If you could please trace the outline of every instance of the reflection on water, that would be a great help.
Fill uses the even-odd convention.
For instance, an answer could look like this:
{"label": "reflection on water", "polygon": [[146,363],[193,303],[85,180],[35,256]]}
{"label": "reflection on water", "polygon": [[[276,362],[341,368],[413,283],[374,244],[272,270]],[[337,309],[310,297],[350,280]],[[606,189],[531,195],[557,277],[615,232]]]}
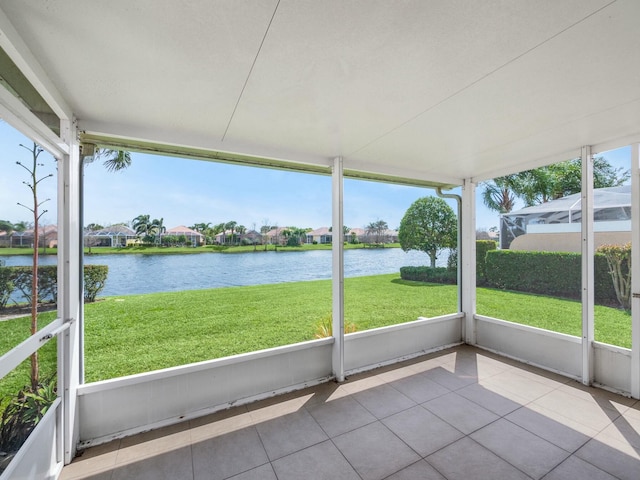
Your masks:
{"label": "reflection on water", "polygon": [[[253,252],[233,254],[208,253],[196,254],[147,255],[137,254],[103,255],[85,256],[85,264],[109,265],[108,281],[100,296],[107,296],[226,287],[326,279],[330,279],[332,259],[330,250],[312,250],[305,252]],[[398,272],[401,266],[429,265],[429,258],[425,253],[413,251],[405,252],[398,248],[364,249],[344,250],[345,277],[350,277]],[[0,256],[7,266],[20,265],[30,265],[31,256]],[[40,256],[40,265],[56,264],[56,256]],[[446,264],[446,258],[443,253],[437,264]]]}

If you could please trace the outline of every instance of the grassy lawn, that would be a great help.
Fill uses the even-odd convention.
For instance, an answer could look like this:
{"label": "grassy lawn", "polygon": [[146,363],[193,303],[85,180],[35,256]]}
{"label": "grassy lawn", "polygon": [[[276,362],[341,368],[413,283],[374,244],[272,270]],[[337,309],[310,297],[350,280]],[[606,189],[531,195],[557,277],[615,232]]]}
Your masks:
{"label": "grassy lawn", "polygon": [[[317,281],[113,297],[85,306],[86,325],[85,340],[86,378],[89,382],[304,341],[312,339],[318,322],[331,313],[331,282],[327,280]],[[356,325],[358,331],[415,320],[418,316],[429,317],[456,312],[456,287],[400,280],[398,273],[345,279],[345,321]],[[581,336],[581,308],[579,302],[520,293],[478,288],[478,310],[481,314],[569,334]],[[629,313],[612,308],[596,306],[596,340],[630,348],[631,329]],[[6,352],[27,336],[29,318],[16,319],[0,322],[0,353]],[[28,382],[28,361],[0,383],[0,393],[14,391]],[[55,369],[55,342],[51,342],[42,353],[42,368],[45,374]],[[41,314],[41,326],[52,320],[54,312]]]}

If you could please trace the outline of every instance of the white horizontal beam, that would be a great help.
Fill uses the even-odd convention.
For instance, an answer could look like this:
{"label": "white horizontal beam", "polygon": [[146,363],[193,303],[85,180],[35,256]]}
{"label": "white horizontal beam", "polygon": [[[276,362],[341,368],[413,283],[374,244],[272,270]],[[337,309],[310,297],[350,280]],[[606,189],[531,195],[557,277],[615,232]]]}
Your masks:
{"label": "white horizontal beam", "polygon": [[61,319],[57,319],[3,355],[0,359],[0,378],[2,378],[15,369],[21,363],[31,355],[68,326],[68,324],[63,324]]}

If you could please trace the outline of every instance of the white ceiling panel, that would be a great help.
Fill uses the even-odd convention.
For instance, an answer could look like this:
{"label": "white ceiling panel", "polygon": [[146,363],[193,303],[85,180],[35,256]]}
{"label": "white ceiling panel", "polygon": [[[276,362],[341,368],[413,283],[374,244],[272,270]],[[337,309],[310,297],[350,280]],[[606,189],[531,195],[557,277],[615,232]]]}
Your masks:
{"label": "white ceiling panel", "polygon": [[70,0],[0,0],[0,9],[30,53],[46,76],[44,98],[63,98],[76,115],[80,128],[92,134],[164,145],[188,147],[326,166],[334,156],[343,156],[346,169],[452,183],[561,159],[587,144],[616,145],[616,139],[640,139],[640,31],[637,27],[640,7],[638,0],[351,0],[235,0],[98,0],[81,2]]}

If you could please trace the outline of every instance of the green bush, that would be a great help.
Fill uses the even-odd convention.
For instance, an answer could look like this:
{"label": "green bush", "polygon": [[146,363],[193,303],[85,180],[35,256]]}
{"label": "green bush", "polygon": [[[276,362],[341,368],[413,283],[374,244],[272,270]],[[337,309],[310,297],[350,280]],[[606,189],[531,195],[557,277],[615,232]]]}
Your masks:
{"label": "green bush", "polygon": [[[0,308],[5,307],[10,297],[16,290],[20,292],[28,304],[31,304],[32,292],[32,267],[27,266],[0,267]],[[101,265],[84,265],[84,297],[86,302],[93,302],[97,296],[104,288],[108,273],[108,267]],[[38,266],[38,303],[50,302],[54,304],[57,300],[57,266],[53,265]]]}
{"label": "green bush", "polygon": [[11,294],[15,288],[11,276],[11,271],[9,267],[0,267],[0,309],[5,308]]}
{"label": "green bush", "polygon": [[[476,240],[476,277],[477,285],[486,285],[486,268],[485,264],[486,260],[486,251],[496,250],[496,242],[492,240]],[[451,271],[456,271],[458,263],[458,253],[457,249],[450,249],[450,253],[447,262],[447,269]]]}
{"label": "green bush", "polygon": [[[486,259],[486,276],[488,285],[496,288],[542,294],[546,295],[579,299],[581,295],[581,277],[582,273],[581,254],[564,252],[545,252],[497,250],[487,252]],[[611,305],[617,302],[605,256],[596,253],[595,260],[595,273],[594,277],[595,301],[600,304]]]}
{"label": "green bush", "polygon": [[487,283],[486,268],[486,260],[487,252],[496,250],[497,245],[495,241],[491,240],[476,240],[476,279],[478,285],[484,285]]}
{"label": "green bush", "polygon": [[426,282],[448,284],[457,284],[457,272],[454,270],[450,270],[444,267],[436,267],[434,268],[426,266],[406,266],[400,268],[401,279],[408,280]]}
{"label": "green bush", "polygon": [[52,376],[39,384],[35,391],[30,385],[21,390],[7,405],[0,418],[0,450],[4,452],[17,452],[31,432],[43,417],[49,408],[57,398],[56,387],[56,377]]}
{"label": "green bush", "polygon": [[[38,267],[38,303],[49,302],[55,303],[57,299],[57,266],[52,265]],[[20,291],[30,305],[32,294],[32,266],[17,266],[15,267],[8,267],[11,271],[11,279],[16,290]]]}
{"label": "green bush", "polygon": [[85,302],[94,302],[97,296],[104,288],[108,274],[108,266],[104,265],[84,265],[84,296]]}

